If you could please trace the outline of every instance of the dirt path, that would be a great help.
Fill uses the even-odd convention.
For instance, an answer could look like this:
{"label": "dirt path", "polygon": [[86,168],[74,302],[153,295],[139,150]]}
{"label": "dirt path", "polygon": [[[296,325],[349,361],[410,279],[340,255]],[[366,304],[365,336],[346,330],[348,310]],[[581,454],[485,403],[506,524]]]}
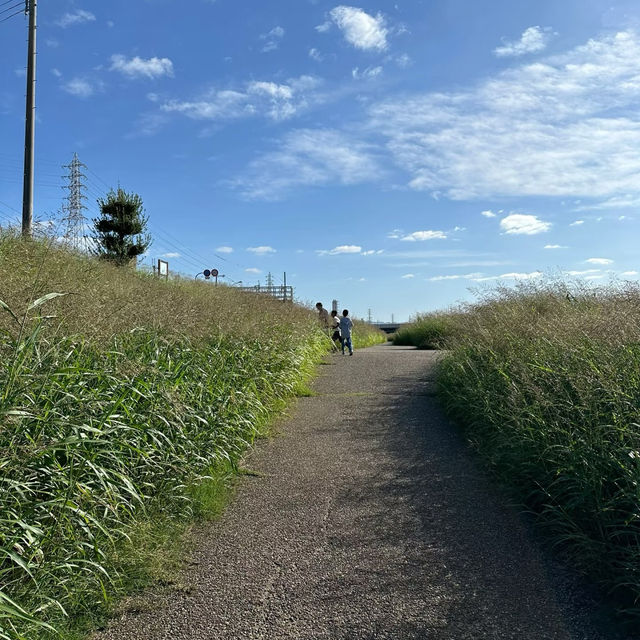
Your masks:
{"label": "dirt path", "polygon": [[127,614],[95,637],[101,640],[328,639],[431,639],[435,640],[494,639],[618,639],[616,633],[599,631],[592,602],[575,580],[541,553],[523,520],[485,476],[457,433],[443,417],[432,394],[435,354],[387,345],[356,352],[354,357],[331,356],[313,387],[319,395],[301,399],[279,435],[258,447],[246,464],[263,475],[244,479],[224,517],[201,536],[187,579],[192,589],[174,596],[158,610]]}

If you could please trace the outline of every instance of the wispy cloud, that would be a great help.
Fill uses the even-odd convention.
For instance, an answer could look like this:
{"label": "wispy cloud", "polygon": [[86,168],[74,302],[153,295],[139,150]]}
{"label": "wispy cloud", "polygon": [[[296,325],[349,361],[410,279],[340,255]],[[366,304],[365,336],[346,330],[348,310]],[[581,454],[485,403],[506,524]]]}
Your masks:
{"label": "wispy cloud", "polygon": [[321,83],[320,79],[312,76],[305,75],[290,79],[283,84],[270,81],[250,81],[241,88],[235,89],[212,89],[196,100],[172,100],[161,106],[165,112],[180,113],[197,120],[228,120],[258,117],[265,117],[275,121],[286,120],[305,110],[317,100],[316,90]]}
{"label": "wispy cloud", "polygon": [[246,250],[257,255],[267,255],[275,253],[277,251],[273,247],[269,246],[259,246],[257,247],[248,247]]}
{"label": "wispy cloud", "polygon": [[599,265],[608,265],[613,263],[614,262],[612,259],[604,258],[590,258],[586,260],[587,263]]}
{"label": "wispy cloud", "polygon": [[379,103],[370,107],[369,131],[376,136],[382,133],[396,163],[409,173],[409,187],[457,199],[489,198],[499,196],[545,196],[611,198],[624,194],[640,198],[640,123],[635,112],[640,99],[640,39],[635,32],[627,31],[594,39],[564,54],[551,56],[534,63],[514,66],[465,90],[408,96]]}
{"label": "wispy cloud", "polygon": [[119,72],[130,78],[142,77],[153,78],[164,76],[173,76],[173,64],[170,59],[154,57],[147,59],[143,59],[138,56],[128,59],[123,55],[119,54],[115,54],[111,56],[111,63],[110,70]]}
{"label": "wispy cloud", "polygon": [[266,41],[262,49],[262,52],[269,52],[278,49],[280,41],[284,37],[285,31],[281,26],[276,26],[267,33],[260,35],[260,39]]}
{"label": "wispy cloud", "polygon": [[300,129],[287,132],[276,151],[268,152],[252,162],[244,175],[235,179],[231,184],[246,197],[253,199],[275,200],[281,198],[294,188],[301,186],[318,186],[328,184],[349,185],[372,181],[380,178],[384,173],[380,167],[374,149],[366,143],[351,138],[348,134],[332,130]]}
{"label": "wispy cloud", "polygon": [[569,224],[569,226],[579,226],[584,224],[584,220],[576,220]]}
{"label": "wispy cloud", "polygon": [[358,66],[352,69],[352,77],[357,80],[360,79],[372,79],[377,77],[382,74],[383,69],[382,66],[377,66],[373,67],[371,66],[366,68],[361,71]]}
{"label": "wispy cloud", "polygon": [[505,41],[503,45],[494,49],[494,54],[499,57],[520,56],[526,54],[539,52],[545,49],[547,45],[552,33],[550,28],[542,28],[538,26],[534,26],[526,29],[522,34],[519,40],[515,41]]}
{"label": "wispy cloud", "polygon": [[311,48],[308,53],[309,57],[318,62],[322,62],[324,59],[324,57],[319,50],[315,48]]}
{"label": "wispy cloud", "polygon": [[352,254],[360,254],[362,251],[362,247],[357,245],[340,245],[330,250],[319,250],[316,252],[320,255],[329,255]]}
{"label": "wispy cloud", "polygon": [[504,273],[499,275],[493,276],[485,276],[474,278],[475,281],[480,282],[484,281],[501,280],[528,280],[538,278],[544,274],[540,271],[535,271],[527,273],[517,272]]}
{"label": "wispy cloud", "polygon": [[181,255],[181,254],[177,252],[168,252],[161,255],[162,258],[171,258],[176,259],[182,256]]}
{"label": "wispy cloud", "polygon": [[229,246],[221,246],[216,248],[216,252],[218,253],[229,254],[233,252],[233,248]]}
{"label": "wispy cloud", "polygon": [[411,279],[415,278],[415,274],[411,273],[408,273],[401,276],[402,279]]}
{"label": "wispy cloud", "polygon": [[568,247],[563,245],[553,244],[548,244],[544,246],[544,249],[550,250],[563,249],[568,249]]}
{"label": "wispy cloud", "polygon": [[78,77],[76,77],[67,82],[62,85],[63,90],[72,95],[82,98],[87,98],[91,96],[96,92],[96,88],[92,83],[85,79]]}
{"label": "wispy cloud", "polygon": [[[350,44],[359,49],[385,51],[388,46],[387,39],[388,31],[386,27],[384,17],[380,14],[373,16],[359,8],[341,5],[331,10],[329,14],[331,19],[343,33],[344,37]],[[320,31],[327,31],[326,23],[316,29]]]}
{"label": "wispy cloud", "polygon": [[462,279],[473,280],[477,280],[478,278],[482,278],[484,274],[479,272],[473,272],[475,273],[461,274],[441,275],[428,278],[429,281],[448,281]]}
{"label": "wispy cloud", "polygon": [[79,9],[74,12],[69,12],[65,14],[54,23],[60,27],[65,28],[88,22],[92,22],[96,20],[95,15],[91,12]]}
{"label": "wispy cloud", "polygon": [[422,241],[437,239],[446,239],[447,235],[443,231],[425,230],[423,231],[416,231],[409,234],[405,235],[400,239],[403,241],[407,241],[411,242]]}
{"label": "wispy cloud", "polygon": [[500,220],[500,227],[506,234],[521,235],[532,235],[548,231],[552,227],[551,223],[542,221],[536,215],[520,214],[511,214]]}
{"label": "wispy cloud", "polygon": [[262,272],[260,269],[254,267],[252,268],[247,268],[246,267],[245,272],[254,274],[258,274]]}

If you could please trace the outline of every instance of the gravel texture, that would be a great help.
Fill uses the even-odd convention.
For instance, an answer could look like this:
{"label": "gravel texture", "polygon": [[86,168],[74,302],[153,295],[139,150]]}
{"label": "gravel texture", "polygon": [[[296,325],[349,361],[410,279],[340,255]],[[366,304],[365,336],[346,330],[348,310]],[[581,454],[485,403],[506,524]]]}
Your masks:
{"label": "gravel texture", "polygon": [[154,605],[122,614],[95,640],[430,639],[436,640],[531,639],[618,640],[624,638],[605,617],[585,585],[542,551],[528,524],[486,475],[455,429],[444,418],[432,394],[436,353],[386,345],[355,352],[354,356],[331,355],[313,386],[318,395],[300,399],[275,437],[261,443],[244,463],[260,475],[244,477],[233,501],[220,520],[200,532],[184,577],[189,588],[156,600]]}

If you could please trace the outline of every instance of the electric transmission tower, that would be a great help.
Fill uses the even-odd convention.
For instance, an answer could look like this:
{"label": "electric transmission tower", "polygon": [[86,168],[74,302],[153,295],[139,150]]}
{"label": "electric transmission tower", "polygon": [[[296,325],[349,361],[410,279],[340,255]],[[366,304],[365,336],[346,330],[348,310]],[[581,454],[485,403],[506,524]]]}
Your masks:
{"label": "electric transmission tower", "polygon": [[82,212],[87,208],[82,201],[87,199],[83,192],[86,187],[82,180],[86,176],[80,171],[87,166],[80,162],[75,152],[72,161],[69,165],[62,166],[70,171],[65,177],[69,180],[68,186],[62,188],[68,189],[68,194],[65,199],[67,203],[63,205],[64,216],[61,221],[64,240],[65,244],[72,249],[82,251],[87,249],[86,232],[87,219]]}
{"label": "electric transmission tower", "polygon": [[273,288],[274,284],[273,277],[271,273],[272,272],[268,272],[266,279],[266,286],[269,288]]}

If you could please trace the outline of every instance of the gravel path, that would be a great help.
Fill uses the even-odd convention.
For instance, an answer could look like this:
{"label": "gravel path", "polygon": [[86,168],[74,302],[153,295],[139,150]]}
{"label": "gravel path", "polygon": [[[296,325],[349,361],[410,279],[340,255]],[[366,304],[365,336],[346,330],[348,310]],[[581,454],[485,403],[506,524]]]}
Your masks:
{"label": "gravel path", "polygon": [[452,640],[477,639],[552,639],[609,640],[622,638],[595,615],[595,604],[577,581],[540,551],[526,523],[487,478],[455,430],[444,419],[433,397],[433,371],[437,354],[387,345],[356,352],[355,357],[332,355],[313,386],[319,395],[301,399],[276,437],[260,444],[245,463],[261,475],[243,478],[233,502],[220,520],[200,534],[186,579],[190,587],[149,610],[126,613],[95,638],[101,640],[415,639]]}

